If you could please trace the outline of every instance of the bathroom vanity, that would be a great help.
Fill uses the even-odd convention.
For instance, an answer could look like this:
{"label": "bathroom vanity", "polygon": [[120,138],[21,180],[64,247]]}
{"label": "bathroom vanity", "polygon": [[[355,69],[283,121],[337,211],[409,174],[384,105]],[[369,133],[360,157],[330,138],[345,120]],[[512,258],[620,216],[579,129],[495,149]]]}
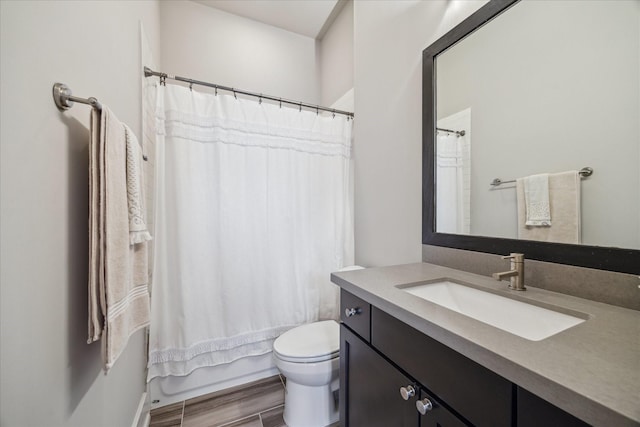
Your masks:
{"label": "bathroom vanity", "polygon": [[[430,264],[418,263],[332,274],[332,281],[341,287],[341,351],[340,418],[342,427],[437,426],[583,426],[588,425],[617,426],[640,426],[640,312],[533,288],[520,292],[509,290],[506,282],[496,282],[490,278]],[[497,316],[497,327],[478,320],[452,309],[408,291],[443,280],[461,284],[489,295],[580,319],[571,326],[545,337],[525,338],[518,332],[506,332]],[[529,316],[536,330],[548,320],[543,312]],[[480,311],[499,311],[493,302],[483,308],[481,299],[474,307]]]}

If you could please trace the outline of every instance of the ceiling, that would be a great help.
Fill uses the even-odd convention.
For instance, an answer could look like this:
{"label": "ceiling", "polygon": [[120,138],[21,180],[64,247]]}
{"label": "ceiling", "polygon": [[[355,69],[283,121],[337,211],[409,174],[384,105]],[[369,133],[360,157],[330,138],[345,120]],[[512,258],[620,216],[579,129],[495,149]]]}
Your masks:
{"label": "ceiling", "polygon": [[204,5],[215,8],[296,33],[313,38],[322,38],[326,29],[340,9],[344,0],[192,0]]}

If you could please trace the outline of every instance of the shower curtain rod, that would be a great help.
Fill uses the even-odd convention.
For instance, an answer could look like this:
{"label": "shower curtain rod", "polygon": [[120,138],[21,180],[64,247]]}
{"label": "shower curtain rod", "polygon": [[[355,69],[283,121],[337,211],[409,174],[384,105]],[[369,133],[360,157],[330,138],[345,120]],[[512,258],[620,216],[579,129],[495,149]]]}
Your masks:
{"label": "shower curtain rod", "polygon": [[452,133],[454,133],[459,136],[463,136],[466,134],[465,130],[457,131],[444,128],[441,128],[437,127],[436,130],[438,131],[442,131]]}
{"label": "shower curtain rod", "polygon": [[167,78],[174,80],[189,83],[190,87],[194,84],[213,88],[217,90],[223,90],[231,92],[235,95],[238,94],[255,97],[260,99],[260,103],[264,99],[279,102],[281,107],[282,103],[297,106],[301,109],[305,108],[318,111],[324,111],[336,114],[341,114],[347,116],[347,118],[354,118],[354,113],[306,103],[276,97],[247,91],[225,86],[196,80],[151,70],[150,68],[145,66],[144,69],[144,73],[145,77],[156,76],[160,77],[161,83],[162,85]]}

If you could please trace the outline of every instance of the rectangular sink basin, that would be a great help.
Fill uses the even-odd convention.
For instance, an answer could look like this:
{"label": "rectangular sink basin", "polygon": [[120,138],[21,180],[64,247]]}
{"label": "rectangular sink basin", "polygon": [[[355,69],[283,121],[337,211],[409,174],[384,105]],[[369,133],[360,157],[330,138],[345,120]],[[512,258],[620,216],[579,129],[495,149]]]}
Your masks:
{"label": "rectangular sink basin", "polygon": [[439,281],[402,288],[402,290],[418,297],[500,329],[532,341],[539,341],[584,322],[588,317],[585,313],[584,318],[562,313],[498,295],[454,282],[450,280],[444,279]]}

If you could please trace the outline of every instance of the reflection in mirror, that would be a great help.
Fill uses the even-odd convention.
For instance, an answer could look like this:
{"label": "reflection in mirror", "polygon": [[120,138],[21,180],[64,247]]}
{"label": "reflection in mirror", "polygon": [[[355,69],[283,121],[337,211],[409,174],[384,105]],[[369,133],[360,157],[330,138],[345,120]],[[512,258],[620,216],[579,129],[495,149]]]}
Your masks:
{"label": "reflection in mirror", "polygon": [[436,192],[436,218],[437,230],[440,232],[462,234],[470,234],[470,201],[471,127],[470,108],[438,120],[436,131],[436,173],[438,177]]}
{"label": "reflection in mirror", "polygon": [[[640,146],[639,101],[640,1],[567,1],[491,0],[423,51],[423,214],[422,243],[429,245],[499,254],[514,252],[525,253],[529,259],[640,275]],[[518,221],[530,221],[529,231],[540,233],[552,227],[558,233],[563,217],[572,217],[571,229],[562,231],[563,237],[523,235]],[[570,185],[574,194],[567,198],[565,189],[558,190],[558,176]],[[593,167],[593,175],[581,179],[576,171],[584,167]],[[576,212],[556,212],[558,195],[561,201]],[[520,184],[489,185],[497,178],[506,181],[520,179]],[[522,212],[527,196],[530,210]],[[523,178],[530,178],[525,189]]]}
{"label": "reflection in mirror", "polygon": [[[435,60],[436,126],[444,130],[435,132],[436,203],[435,232],[442,233],[544,241],[597,246],[640,249],[640,1],[521,1],[437,56]],[[581,177],[577,172],[584,167],[593,167],[593,176]],[[513,182],[495,186],[490,185],[495,178]]]}

